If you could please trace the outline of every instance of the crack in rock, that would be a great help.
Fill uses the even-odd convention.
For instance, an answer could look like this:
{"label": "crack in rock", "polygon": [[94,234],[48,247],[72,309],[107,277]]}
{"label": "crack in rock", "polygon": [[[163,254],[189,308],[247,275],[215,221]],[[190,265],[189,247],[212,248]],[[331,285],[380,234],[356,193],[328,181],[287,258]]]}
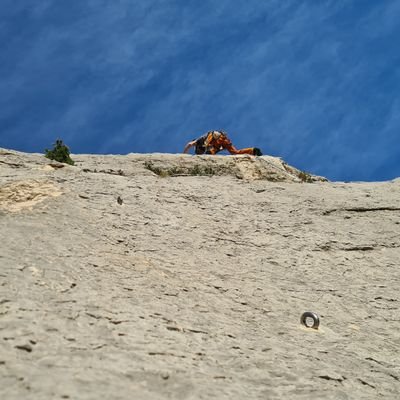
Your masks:
{"label": "crack in rock", "polygon": [[376,387],[375,386],[360,378],[358,378],[358,382],[359,380],[363,385],[368,386],[374,389],[376,389]]}
{"label": "crack in rock", "polygon": [[21,345],[16,345],[15,348],[21,350],[31,353],[29,352],[32,352],[32,346],[28,344],[25,344]]}
{"label": "crack in rock", "polygon": [[342,376],[337,378],[326,374],[327,375],[322,375],[318,376],[318,378],[330,381],[333,381],[341,383],[345,380],[346,380],[346,378]]}
{"label": "crack in rock", "polygon": [[323,215],[329,215],[333,213],[342,212],[349,212],[362,213],[369,212],[390,211],[400,211],[400,207],[396,207],[389,206],[385,207],[374,207],[370,208],[366,207],[342,208],[327,210],[323,212]]}

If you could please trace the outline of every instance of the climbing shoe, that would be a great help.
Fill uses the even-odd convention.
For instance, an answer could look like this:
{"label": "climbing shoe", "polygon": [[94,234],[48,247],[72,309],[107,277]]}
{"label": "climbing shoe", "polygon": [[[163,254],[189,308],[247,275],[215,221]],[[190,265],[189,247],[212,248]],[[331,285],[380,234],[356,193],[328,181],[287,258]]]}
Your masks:
{"label": "climbing shoe", "polygon": [[262,153],[260,149],[255,147],[253,150],[253,155],[258,156],[262,156]]}

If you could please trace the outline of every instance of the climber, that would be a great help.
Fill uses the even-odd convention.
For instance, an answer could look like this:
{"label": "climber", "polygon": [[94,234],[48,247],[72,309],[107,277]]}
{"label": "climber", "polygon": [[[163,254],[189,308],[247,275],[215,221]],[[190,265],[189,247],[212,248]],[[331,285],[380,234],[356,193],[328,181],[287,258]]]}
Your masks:
{"label": "climber", "polygon": [[191,147],[195,147],[195,154],[211,154],[213,155],[223,150],[227,150],[231,154],[237,155],[238,154],[246,154],[259,156],[263,155],[259,148],[254,147],[250,148],[246,148],[238,150],[233,146],[226,133],[222,131],[210,131],[195,140],[188,142],[184,149],[183,153],[187,153]]}

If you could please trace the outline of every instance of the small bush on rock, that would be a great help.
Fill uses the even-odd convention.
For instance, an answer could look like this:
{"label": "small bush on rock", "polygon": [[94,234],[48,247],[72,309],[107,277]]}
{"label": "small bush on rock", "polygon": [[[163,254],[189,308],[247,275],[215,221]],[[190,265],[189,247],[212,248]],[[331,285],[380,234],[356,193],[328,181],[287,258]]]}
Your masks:
{"label": "small bush on rock", "polygon": [[217,174],[211,166],[203,166],[195,165],[190,167],[188,166],[174,166],[162,168],[163,167],[156,166],[150,161],[146,161],[144,164],[145,168],[151,171],[157,175],[161,177],[187,176],[211,176]]}
{"label": "small bush on rock", "polygon": [[66,163],[70,165],[74,165],[74,161],[71,159],[70,155],[70,151],[68,147],[59,139],[57,139],[52,150],[45,149],[45,157],[62,163]]}
{"label": "small bush on rock", "polygon": [[309,183],[313,183],[312,175],[304,171],[300,171],[300,174],[299,172],[298,176],[301,180],[303,182]]}

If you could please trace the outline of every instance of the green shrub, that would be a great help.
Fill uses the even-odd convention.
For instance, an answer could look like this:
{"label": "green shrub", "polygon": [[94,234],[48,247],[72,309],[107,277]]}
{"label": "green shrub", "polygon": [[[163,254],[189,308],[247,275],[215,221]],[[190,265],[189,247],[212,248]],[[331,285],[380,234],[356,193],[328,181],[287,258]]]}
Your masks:
{"label": "green shrub", "polygon": [[49,159],[57,161],[62,163],[66,163],[70,165],[74,165],[74,161],[72,160],[70,156],[70,152],[69,148],[65,145],[63,144],[62,140],[58,139],[57,139],[52,150],[45,149],[45,157]]}
{"label": "green shrub", "polygon": [[311,174],[308,173],[304,171],[300,171],[300,174],[299,172],[298,176],[302,181],[303,182],[309,183],[313,183],[313,179],[311,175]]}
{"label": "green shrub", "polygon": [[157,175],[162,177],[166,177],[169,176],[167,170],[161,168],[156,166],[150,161],[146,161],[144,164],[145,168],[149,170]]}
{"label": "green shrub", "polygon": [[190,167],[188,166],[175,166],[163,168],[155,165],[150,161],[146,161],[144,164],[145,168],[151,171],[157,175],[161,177],[186,176],[190,175],[195,176],[210,176],[215,175],[214,169],[210,166],[203,166],[195,165]]}
{"label": "green shrub", "polygon": [[214,169],[210,166],[205,165],[205,166],[202,167],[198,165],[196,165],[189,169],[188,172],[190,175],[199,176],[211,176],[215,174],[215,173]]}

